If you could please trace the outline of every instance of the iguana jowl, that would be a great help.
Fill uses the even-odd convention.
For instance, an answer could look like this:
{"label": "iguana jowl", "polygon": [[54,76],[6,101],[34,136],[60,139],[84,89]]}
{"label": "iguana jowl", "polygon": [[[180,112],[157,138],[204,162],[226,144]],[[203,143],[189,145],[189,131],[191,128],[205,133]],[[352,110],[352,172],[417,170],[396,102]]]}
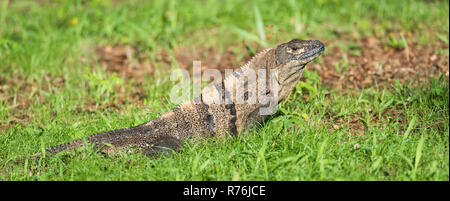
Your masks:
{"label": "iguana jowl", "polygon": [[[107,153],[112,153],[116,150],[125,150],[133,146],[148,155],[167,148],[178,150],[182,147],[182,140],[188,138],[201,139],[229,133],[233,135],[241,133],[254,123],[263,121],[268,115],[260,115],[260,109],[267,106],[267,102],[256,101],[254,104],[236,103],[238,96],[230,96],[234,91],[243,90],[244,100],[257,95],[246,91],[250,88],[258,88],[263,83],[252,82],[248,79],[250,71],[253,73],[265,68],[267,73],[271,72],[274,79],[278,83],[277,96],[266,96],[277,100],[268,100],[277,103],[283,99],[293,90],[300,79],[306,65],[321,54],[324,50],[324,44],[316,40],[305,40],[295,39],[274,48],[267,49],[257,55],[246,64],[227,77],[221,82],[203,90],[201,95],[193,100],[178,106],[166,113],[151,121],[134,127],[109,131],[93,135],[85,139],[81,139],[48,148],[46,152],[55,153],[65,150],[70,150],[83,146],[85,141],[94,144],[94,149]],[[264,92],[259,91],[257,93],[274,94],[270,87],[266,87]],[[204,99],[222,99],[221,103],[206,101]],[[237,87],[236,83],[245,83]]]}

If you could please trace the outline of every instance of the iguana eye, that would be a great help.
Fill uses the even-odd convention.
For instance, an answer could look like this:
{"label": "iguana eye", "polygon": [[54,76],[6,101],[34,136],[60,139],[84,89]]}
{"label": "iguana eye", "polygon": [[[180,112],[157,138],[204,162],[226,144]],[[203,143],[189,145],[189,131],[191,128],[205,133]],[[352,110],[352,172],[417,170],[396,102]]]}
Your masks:
{"label": "iguana eye", "polygon": [[296,54],[300,54],[304,52],[304,48],[290,47],[288,47],[287,50],[288,53]]}

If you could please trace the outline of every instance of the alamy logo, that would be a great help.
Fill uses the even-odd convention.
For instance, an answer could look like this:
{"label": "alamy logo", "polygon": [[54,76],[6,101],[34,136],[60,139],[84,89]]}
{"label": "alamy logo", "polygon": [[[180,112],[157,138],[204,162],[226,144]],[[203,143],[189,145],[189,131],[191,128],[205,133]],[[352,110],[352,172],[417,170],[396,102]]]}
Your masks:
{"label": "alamy logo", "polygon": [[[223,79],[221,72],[216,69],[208,69],[202,72],[201,61],[193,61],[193,72],[192,81],[189,71],[182,69],[173,70],[170,77],[171,82],[179,82],[171,89],[170,96],[170,101],[175,104],[181,104],[201,95],[204,103],[209,105],[214,104],[238,104],[259,105],[259,115],[270,115],[275,113],[278,102],[279,85],[276,79],[276,70],[271,69],[268,73],[266,69],[260,69],[256,70],[244,67],[235,71],[232,69],[225,69],[225,79]],[[210,81],[210,84],[202,89],[202,83]]]}

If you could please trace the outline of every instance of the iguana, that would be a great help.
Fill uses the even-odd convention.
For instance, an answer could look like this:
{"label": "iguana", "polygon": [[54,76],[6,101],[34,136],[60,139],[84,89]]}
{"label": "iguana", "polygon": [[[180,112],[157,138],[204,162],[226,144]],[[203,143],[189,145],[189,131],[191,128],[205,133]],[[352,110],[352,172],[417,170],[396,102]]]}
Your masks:
{"label": "iguana", "polygon": [[[261,109],[268,106],[268,102],[277,103],[282,100],[293,90],[300,79],[306,65],[321,54],[324,50],[324,44],[316,40],[306,40],[294,39],[286,43],[281,44],[274,48],[266,49],[255,56],[246,64],[228,76],[221,82],[205,88],[199,97],[179,105],[170,111],[153,120],[134,127],[109,131],[93,135],[86,138],[47,148],[46,152],[52,154],[66,150],[72,150],[83,146],[86,142],[93,144],[93,148],[107,154],[114,154],[118,150],[126,150],[133,147],[145,154],[149,155],[169,149],[177,151],[182,148],[183,140],[188,138],[201,139],[216,136],[222,136],[227,133],[233,135],[240,134],[256,123],[264,120],[269,115],[261,114]],[[252,73],[257,72],[261,69],[266,69],[267,75],[274,79],[265,79],[264,83],[250,79]],[[262,93],[267,100],[258,100],[254,103],[237,103],[238,99],[248,100]],[[265,84],[268,86],[273,83],[277,84],[279,88],[260,87]],[[257,94],[251,93],[249,89],[257,89]],[[231,95],[239,91],[243,96]],[[211,102],[213,98],[222,102]]]}

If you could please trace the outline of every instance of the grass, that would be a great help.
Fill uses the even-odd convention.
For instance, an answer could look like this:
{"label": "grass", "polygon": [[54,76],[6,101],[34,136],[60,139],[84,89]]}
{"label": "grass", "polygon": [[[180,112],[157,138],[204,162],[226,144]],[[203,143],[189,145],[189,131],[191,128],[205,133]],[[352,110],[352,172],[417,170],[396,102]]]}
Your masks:
{"label": "grass", "polygon": [[[149,158],[137,153],[106,157],[89,149],[76,151],[70,157],[60,156],[45,158],[36,162],[23,160],[24,156],[35,153],[47,147],[103,131],[132,126],[151,120],[174,107],[168,100],[170,89],[175,83],[170,82],[163,65],[157,62],[157,51],[163,49],[170,52],[179,46],[199,46],[213,47],[219,50],[234,44],[244,43],[247,47],[270,46],[295,37],[334,41],[342,35],[373,36],[386,39],[388,46],[403,49],[407,39],[395,37],[392,32],[411,32],[421,44],[449,41],[448,1],[356,1],[259,1],[153,1],[144,3],[139,1],[60,1],[1,1],[0,6],[0,85],[17,80],[17,84],[4,89],[0,101],[0,123],[13,125],[0,131],[0,180],[445,180],[449,179],[449,90],[448,79],[441,76],[419,84],[397,83],[384,87],[374,87],[345,93],[322,85],[316,72],[305,72],[305,79],[288,98],[279,105],[278,115],[242,136],[208,140],[195,144],[188,142],[183,150],[168,157]],[[144,108],[137,107],[133,101],[127,101],[121,105],[118,112],[103,106],[118,99],[116,86],[130,92],[135,85],[114,73],[105,72],[95,60],[95,47],[108,44],[131,44],[152,62],[157,70],[155,75],[145,80],[142,86],[146,96],[143,101]],[[344,57],[335,68],[343,72],[347,63]],[[24,115],[31,115],[28,121],[20,121]],[[20,106],[21,100],[27,100],[28,105]],[[65,80],[59,84],[54,83],[57,78]],[[28,94],[18,93],[25,87]],[[92,111],[83,108],[92,104]]]}

